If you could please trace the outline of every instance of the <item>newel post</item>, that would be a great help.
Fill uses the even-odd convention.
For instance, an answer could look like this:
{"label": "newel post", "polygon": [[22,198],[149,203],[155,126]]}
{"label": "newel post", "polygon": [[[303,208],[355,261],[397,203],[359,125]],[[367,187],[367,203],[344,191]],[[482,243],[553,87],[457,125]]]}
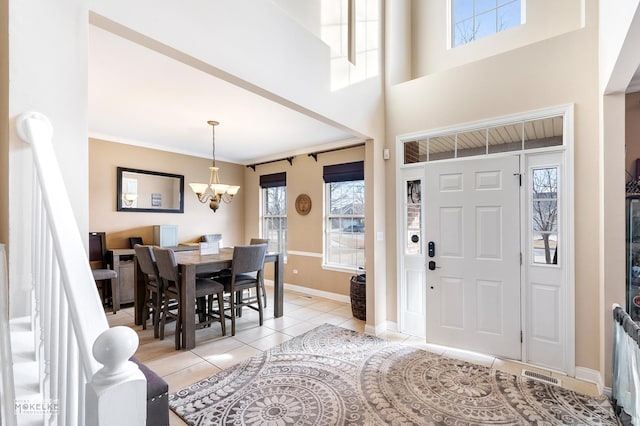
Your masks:
{"label": "newel post", "polygon": [[93,346],[93,354],[95,359],[104,366],[87,382],[86,395],[86,426],[126,425],[137,426],[146,425],[146,379],[135,363],[128,361],[138,347],[138,336],[131,328],[118,326],[105,330],[96,340]]}

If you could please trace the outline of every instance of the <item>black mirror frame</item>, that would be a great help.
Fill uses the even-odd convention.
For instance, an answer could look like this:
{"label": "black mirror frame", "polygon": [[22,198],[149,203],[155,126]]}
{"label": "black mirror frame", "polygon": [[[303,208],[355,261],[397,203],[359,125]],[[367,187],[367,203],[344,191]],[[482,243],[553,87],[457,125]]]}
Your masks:
{"label": "black mirror frame", "polygon": [[[159,172],[121,167],[117,167],[117,184],[116,207],[117,211],[122,212],[139,212],[162,213],[184,213],[184,176],[182,175]],[[150,208],[129,208],[123,206],[122,197],[122,176],[124,172],[128,172],[151,175],[173,178],[176,178],[180,180],[180,205],[179,209],[164,209],[160,208],[156,209]]]}

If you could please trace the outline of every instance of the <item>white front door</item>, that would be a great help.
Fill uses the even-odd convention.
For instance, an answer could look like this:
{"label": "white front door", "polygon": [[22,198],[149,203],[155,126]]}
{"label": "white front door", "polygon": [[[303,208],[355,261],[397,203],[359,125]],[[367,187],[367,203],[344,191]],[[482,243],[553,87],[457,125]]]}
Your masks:
{"label": "white front door", "polygon": [[426,165],[425,200],[426,217],[425,228],[425,243],[433,242],[433,254],[427,248],[426,295],[426,333],[428,342],[467,349],[512,359],[521,359],[521,320],[520,185],[519,156],[431,163]]}

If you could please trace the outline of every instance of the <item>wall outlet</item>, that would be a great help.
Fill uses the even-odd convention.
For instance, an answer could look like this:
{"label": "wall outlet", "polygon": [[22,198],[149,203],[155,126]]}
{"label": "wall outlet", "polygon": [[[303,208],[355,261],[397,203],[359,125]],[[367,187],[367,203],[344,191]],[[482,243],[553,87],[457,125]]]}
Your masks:
{"label": "wall outlet", "polygon": [[293,269],[292,272],[294,274],[298,274],[299,271],[297,269]]}

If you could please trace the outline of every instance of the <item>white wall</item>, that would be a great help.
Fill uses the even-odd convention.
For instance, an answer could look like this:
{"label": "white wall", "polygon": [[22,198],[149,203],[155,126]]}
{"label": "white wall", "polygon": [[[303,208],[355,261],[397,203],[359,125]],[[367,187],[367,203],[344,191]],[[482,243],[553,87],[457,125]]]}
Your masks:
{"label": "white wall", "polygon": [[[87,10],[85,2],[78,0],[65,0],[53,3],[41,0],[28,1],[9,0],[9,116],[12,120],[23,111],[36,110],[48,116],[54,127],[53,141],[65,183],[71,196],[72,206],[82,235],[87,235],[88,229],[87,111],[87,75],[86,71],[87,55]],[[25,296],[25,289],[30,287],[31,279],[29,272],[30,237],[29,218],[31,198],[31,185],[30,151],[11,128],[9,152],[9,234],[10,254],[9,261],[11,290],[11,316],[23,315],[29,308],[29,301]]]}
{"label": "white wall", "polygon": [[307,0],[303,1],[297,0],[273,0],[273,2],[294,19],[302,26],[319,38],[321,37],[321,14],[322,0]]}

